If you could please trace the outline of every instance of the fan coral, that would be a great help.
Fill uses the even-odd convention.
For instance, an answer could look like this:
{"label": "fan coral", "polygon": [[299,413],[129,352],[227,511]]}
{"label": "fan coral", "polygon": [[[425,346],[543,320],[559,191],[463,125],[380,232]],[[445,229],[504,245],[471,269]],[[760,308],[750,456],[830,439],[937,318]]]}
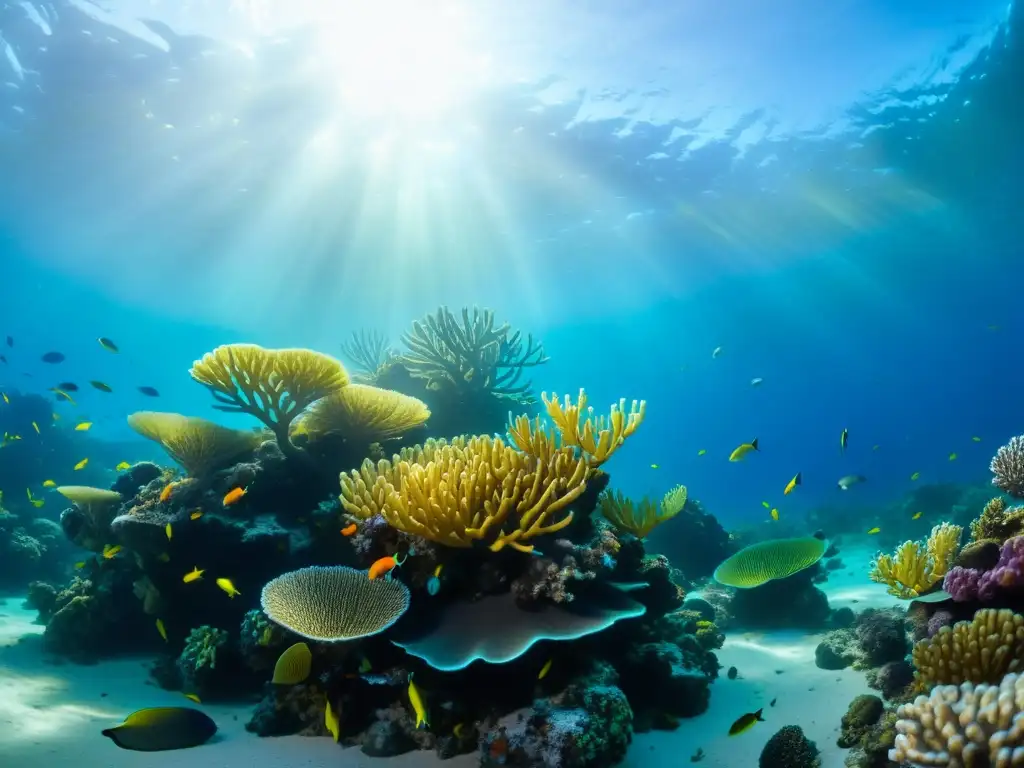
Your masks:
{"label": "fan coral", "polygon": [[293,424],[293,433],[299,431],[307,435],[310,440],[317,440],[329,434],[339,434],[350,442],[367,445],[374,442],[396,437],[425,423],[431,414],[425,403],[416,398],[393,391],[362,384],[351,384],[317,401]]}
{"label": "fan coral", "polygon": [[1008,508],[1005,499],[1001,497],[995,497],[986,504],[980,516],[971,523],[971,534],[974,542],[990,539],[1000,542],[1024,532],[1024,507],[1018,507]]}
{"label": "fan coral", "polygon": [[599,498],[599,505],[602,513],[619,531],[631,533],[638,538],[644,538],[658,525],[676,516],[685,506],[687,491],[685,486],[680,485],[665,494],[660,503],[656,504],[645,497],[636,505],[620,493],[603,492]]}
{"label": "fan coral", "polygon": [[342,354],[355,364],[357,372],[355,380],[363,384],[375,384],[379,377],[382,370],[396,357],[396,353],[391,349],[387,337],[380,332],[363,330],[358,332],[353,332],[350,340],[342,343]]}
{"label": "fan coral", "polygon": [[[355,518],[368,519],[380,513],[393,528],[453,547],[469,547],[476,540],[493,539],[491,549],[496,551],[507,545],[529,552],[531,548],[519,542],[563,529],[572,522],[572,511],[560,518],[556,517],[586,490],[587,464],[566,447],[555,452],[545,461],[506,446],[501,439],[483,436],[448,444],[436,443],[409,451],[405,455],[423,454],[426,463],[411,462],[396,455],[393,463],[381,460],[376,467],[366,460],[360,470],[341,474],[342,504]],[[505,530],[506,521],[512,524],[510,532]]]}
{"label": "fan coral", "polygon": [[263,439],[257,432],[230,429],[204,419],[173,413],[143,411],[128,415],[128,424],[137,433],[160,444],[175,461],[194,477],[200,477],[227,466],[240,457],[255,450]]}
{"label": "fan coral", "polygon": [[977,612],[972,620],[958,622],[952,627],[943,627],[933,637],[922,640],[915,644],[912,654],[918,680],[925,685],[971,683],[996,683],[1007,673],[1017,671],[1024,662],[1024,618],[1010,610],[981,609]]}
{"label": "fan coral", "polygon": [[717,568],[713,576],[716,581],[727,586],[747,589],[759,586],[769,581],[785,578],[812,566],[820,560],[825,550],[825,541],[814,537],[778,539],[755,543],[734,554]]}
{"label": "fan coral", "polygon": [[1016,498],[1024,498],[1024,436],[1015,436],[1006,444],[1000,447],[990,464],[990,470],[993,474],[992,483],[1006,493]]}
{"label": "fan coral", "polygon": [[962,527],[943,523],[934,527],[924,545],[914,541],[907,541],[900,545],[893,556],[879,554],[873,564],[869,576],[875,582],[888,584],[888,593],[903,599],[914,598],[926,592],[944,577],[956,556]]}
{"label": "fan coral", "polygon": [[524,368],[539,366],[547,361],[542,346],[534,343],[532,336],[527,337],[525,351],[521,332],[511,333],[508,322],[496,328],[493,311],[464,308],[461,323],[447,307],[441,306],[436,313],[413,323],[412,329],[401,337],[410,351],[400,356],[401,362],[413,376],[427,380],[429,389],[439,389],[445,385],[457,388],[485,391],[493,395],[529,404],[531,381],[521,382]]}
{"label": "fan coral", "polygon": [[261,420],[275,435],[282,452],[296,456],[299,450],[290,442],[289,433],[291,423],[307,406],[347,385],[350,379],[342,364],[330,356],[304,349],[290,349],[272,350],[249,344],[231,344],[218,347],[193,363],[190,373],[193,379],[207,387],[220,404],[213,407],[221,411],[247,413]]}
{"label": "fan coral", "polygon": [[304,637],[321,642],[340,642],[377,634],[391,627],[408,609],[410,596],[408,588],[396,579],[368,579],[365,572],[342,566],[328,567],[312,566],[284,574],[269,582],[262,590],[261,603],[263,610],[271,620]]}
{"label": "fan coral", "polygon": [[974,684],[966,682],[958,686],[948,685],[935,687],[928,696],[920,695],[912,702],[899,706],[894,747],[888,753],[889,759],[897,763],[919,766],[1004,766],[1019,765],[1024,748],[1024,719],[1020,715],[1024,698],[1024,679],[1015,674],[1008,674],[997,684]]}

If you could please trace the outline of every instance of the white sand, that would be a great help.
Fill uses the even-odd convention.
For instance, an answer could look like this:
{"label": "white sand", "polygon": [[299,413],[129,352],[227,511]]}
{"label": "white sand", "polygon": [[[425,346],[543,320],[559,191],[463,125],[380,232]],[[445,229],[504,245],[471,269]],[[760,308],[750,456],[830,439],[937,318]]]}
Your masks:
{"label": "white sand", "polygon": [[[372,766],[467,768],[478,764],[474,754],[442,762],[431,753],[416,752],[387,760],[368,758],[356,749],[342,750],[326,738],[287,737],[262,739],[243,730],[252,706],[202,705],[221,728],[215,740],[198,750],[157,753],[136,753],[119,749],[99,731],[120,722],[130,712],[143,707],[188,704],[181,696],[149,685],[146,660],[117,660],[90,666],[49,664],[43,659],[38,642],[43,628],[32,623],[33,614],[21,608],[21,599],[9,598],[0,607],[0,765],[4,768],[34,768],[82,765],[91,768],[253,768],[298,768],[330,765],[345,768]],[[682,722],[677,731],[637,734],[625,764],[631,768],[658,768],[685,765],[698,746],[706,752],[701,768],[753,768],[766,741],[780,726],[798,724],[823,752],[822,768],[841,767],[845,751],[835,747],[842,715],[853,696],[868,691],[862,674],[848,669],[839,672],[820,670],[814,664],[814,649],[820,637],[794,632],[732,633],[719,655],[723,667],[736,666],[741,676],[735,681],[722,677],[713,685],[710,708],[703,716]],[[857,610],[898,602],[866,579],[870,550],[843,550],[846,569],[832,574],[825,588],[834,607],[848,604]],[[727,737],[728,728],[739,715],[763,707],[765,721],[739,737]]]}

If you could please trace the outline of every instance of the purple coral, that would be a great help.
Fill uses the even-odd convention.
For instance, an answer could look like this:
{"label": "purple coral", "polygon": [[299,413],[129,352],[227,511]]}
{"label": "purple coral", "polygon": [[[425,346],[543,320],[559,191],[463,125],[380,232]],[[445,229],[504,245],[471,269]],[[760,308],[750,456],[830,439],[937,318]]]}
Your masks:
{"label": "purple coral", "polygon": [[1018,536],[1007,540],[1003,545],[998,563],[994,568],[982,574],[978,582],[978,596],[983,601],[991,601],[1000,590],[1024,587],[1024,536]]}
{"label": "purple coral", "polygon": [[942,588],[957,602],[968,602],[978,599],[979,581],[983,573],[977,569],[954,566],[945,575]]}
{"label": "purple coral", "polygon": [[944,627],[951,626],[954,620],[954,616],[951,612],[944,610],[937,610],[929,619],[927,623],[927,636],[931,637],[938,633]]}
{"label": "purple coral", "polygon": [[992,484],[1008,494],[1016,498],[1024,498],[1024,436],[1015,436],[1006,444],[998,449],[997,453],[990,463],[990,470],[993,474]]}

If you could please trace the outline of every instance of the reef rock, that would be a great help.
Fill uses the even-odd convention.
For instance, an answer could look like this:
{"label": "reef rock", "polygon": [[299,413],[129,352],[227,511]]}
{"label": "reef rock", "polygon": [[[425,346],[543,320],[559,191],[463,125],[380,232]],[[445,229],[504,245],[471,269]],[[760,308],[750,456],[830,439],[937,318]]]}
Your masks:
{"label": "reef rock", "polygon": [[859,658],[857,637],[853,631],[848,629],[840,629],[828,632],[815,649],[815,663],[817,667],[827,670],[841,670],[853,664]]}

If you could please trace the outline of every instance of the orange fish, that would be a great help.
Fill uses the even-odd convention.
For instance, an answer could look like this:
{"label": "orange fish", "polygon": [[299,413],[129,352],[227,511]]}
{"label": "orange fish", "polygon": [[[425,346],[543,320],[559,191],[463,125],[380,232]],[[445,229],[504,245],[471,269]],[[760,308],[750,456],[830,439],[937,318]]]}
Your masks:
{"label": "orange fish", "polygon": [[341,534],[347,537],[351,536],[357,532],[358,528],[356,524],[352,523],[341,530]]}
{"label": "orange fish", "polygon": [[159,499],[161,503],[168,501],[172,494],[174,488],[176,484],[174,483],[168,483],[162,490]]}
{"label": "orange fish", "polygon": [[368,575],[371,580],[375,579],[386,574],[390,574],[393,569],[401,565],[404,560],[400,561],[394,556],[387,556],[376,560],[370,567]]}
{"label": "orange fish", "polygon": [[227,493],[223,498],[223,506],[227,507],[237,502],[246,494],[247,490],[240,487],[236,487]]}

